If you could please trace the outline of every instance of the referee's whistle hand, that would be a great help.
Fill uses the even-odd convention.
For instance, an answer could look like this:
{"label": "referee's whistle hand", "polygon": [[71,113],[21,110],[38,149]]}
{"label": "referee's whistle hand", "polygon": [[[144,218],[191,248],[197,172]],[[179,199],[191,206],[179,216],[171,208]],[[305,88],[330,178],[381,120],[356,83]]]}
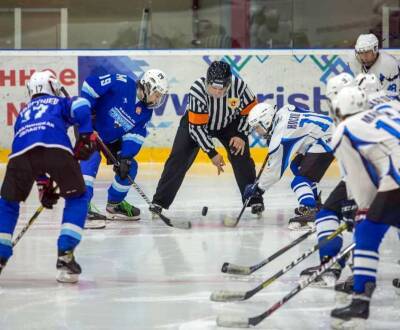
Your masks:
{"label": "referee's whistle hand", "polygon": [[236,156],[240,154],[242,156],[243,156],[245,148],[245,141],[241,138],[236,136],[231,138],[229,145],[231,148],[231,153],[235,155]]}
{"label": "referee's whistle hand", "polygon": [[220,154],[216,154],[211,160],[214,166],[215,165],[217,167],[218,171],[218,175],[220,175],[221,172],[224,172],[223,167],[224,166],[226,165],[224,160],[222,156]]}

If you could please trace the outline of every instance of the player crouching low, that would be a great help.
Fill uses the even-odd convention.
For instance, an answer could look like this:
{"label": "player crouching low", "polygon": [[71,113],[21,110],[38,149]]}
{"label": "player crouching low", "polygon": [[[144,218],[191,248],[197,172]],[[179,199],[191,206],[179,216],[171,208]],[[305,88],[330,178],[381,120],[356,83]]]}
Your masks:
{"label": "player crouching low", "polygon": [[[278,110],[273,106],[267,103],[260,103],[253,108],[249,115],[248,122],[251,127],[268,141],[269,157],[266,169],[260,178],[259,182],[246,186],[245,198],[262,194],[280,179],[289,165],[291,159],[293,159],[290,165],[291,169],[295,176],[291,184],[292,189],[295,193],[300,205],[298,209],[305,213],[315,213],[317,209],[318,192],[313,188],[320,181],[333,159],[332,152],[328,144],[332,133],[332,119],[327,116],[300,109],[292,105],[287,105]],[[290,229],[308,228],[307,221],[300,217],[290,218],[289,225]],[[315,217],[311,217],[311,223]]]}
{"label": "player crouching low", "polygon": [[[60,97],[60,85],[50,71],[34,72],[28,84],[28,88],[31,99],[27,105],[20,113],[16,121],[14,129],[15,134],[3,184],[1,188],[0,209],[0,273],[13,253],[12,237],[18,220],[20,202],[25,201],[30,193],[35,180],[38,186],[41,203],[45,207],[51,209],[61,195],[65,200],[65,205],[63,213],[61,229],[58,239],[57,281],[73,283],[78,281],[81,268],[74,258],[74,250],[80,242],[88,208],[88,196],[78,162],[79,159],[88,159],[96,147],[92,133],[91,114],[89,104],[85,99],[74,97],[70,99]],[[67,132],[67,128],[74,124],[78,126],[79,136],[73,151]],[[54,181],[58,186],[60,193],[55,192]]]}

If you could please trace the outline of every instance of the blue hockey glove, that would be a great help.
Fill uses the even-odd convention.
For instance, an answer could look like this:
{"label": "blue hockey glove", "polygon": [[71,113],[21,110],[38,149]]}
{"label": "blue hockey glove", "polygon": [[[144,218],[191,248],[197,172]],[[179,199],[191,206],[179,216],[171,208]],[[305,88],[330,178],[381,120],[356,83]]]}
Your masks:
{"label": "blue hockey glove", "polygon": [[245,200],[249,199],[253,197],[257,197],[263,195],[264,191],[258,187],[258,181],[257,183],[251,184],[246,185],[243,195],[243,197]]}
{"label": "blue hockey glove", "polygon": [[127,158],[121,158],[119,161],[119,165],[114,165],[113,169],[116,174],[123,180],[127,178],[130,171],[132,160]]}

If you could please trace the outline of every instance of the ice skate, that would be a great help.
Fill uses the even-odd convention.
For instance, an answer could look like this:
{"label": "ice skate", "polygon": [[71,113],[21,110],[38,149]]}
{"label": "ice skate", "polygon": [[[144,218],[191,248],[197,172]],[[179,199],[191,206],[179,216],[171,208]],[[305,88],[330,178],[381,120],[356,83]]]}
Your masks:
{"label": "ice skate", "polygon": [[93,205],[95,204],[90,203],[89,206],[88,212],[85,224],[85,229],[102,229],[106,227],[106,223],[107,217],[99,212],[99,210]]}
{"label": "ice skate", "polygon": [[154,220],[159,218],[158,214],[161,214],[163,209],[161,206],[155,203],[152,203],[149,208],[149,209],[151,213],[153,221]]}
{"label": "ice skate", "polygon": [[299,215],[294,217],[289,220],[289,223],[288,228],[291,230],[308,230],[312,228],[313,228],[315,220],[316,213],[318,212],[318,208],[316,207],[310,207],[302,206],[298,209],[302,209],[301,210],[302,215]]}
{"label": "ice skate", "polygon": [[74,283],[78,282],[79,278],[79,274],[81,274],[81,267],[76,261],[74,257],[73,251],[58,251],[58,257],[56,265],[58,272],[56,279],[58,282],[65,283]]}
{"label": "ice skate", "polygon": [[365,285],[365,291],[360,294],[353,294],[352,300],[350,304],[342,308],[337,308],[331,311],[331,324],[334,329],[348,329],[350,328],[355,329],[362,327],[364,323],[364,321],[368,319],[369,315],[369,310],[370,300],[374,290],[375,290],[375,284],[371,282],[367,282]]}
{"label": "ice skate", "polygon": [[106,209],[108,218],[115,220],[119,220],[134,221],[140,220],[140,210],[127,202],[127,201],[123,200],[122,202],[118,203],[110,203],[112,202],[107,203],[107,205]]}
{"label": "ice skate", "polygon": [[[310,284],[311,287],[324,288],[334,288],[336,281],[340,278],[342,267],[336,262],[333,266],[321,275],[316,278],[315,281]],[[320,269],[322,265],[310,267],[303,270],[300,274],[300,279],[305,280],[316,272]]]}

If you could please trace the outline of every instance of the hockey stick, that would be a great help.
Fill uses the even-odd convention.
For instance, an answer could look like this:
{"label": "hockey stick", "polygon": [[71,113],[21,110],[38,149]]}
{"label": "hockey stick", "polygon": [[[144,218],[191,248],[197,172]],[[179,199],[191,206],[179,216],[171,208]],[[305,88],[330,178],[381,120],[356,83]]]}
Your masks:
{"label": "hockey stick", "polygon": [[249,275],[268,264],[275,259],[280,256],[293,247],[300,243],[316,231],[316,228],[314,227],[293,241],[276,252],[269,257],[262,261],[252,266],[244,266],[236,265],[231,263],[225,262],[222,267],[221,272],[226,273],[238,275]]}
{"label": "hockey stick", "polygon": [[[247,198],[239,214],[236,219],[229,217],[228,216],[224,218],[224,225],[227,227],[236,227],[238,224],[246,208],[252,197],[248,198]],[[268,153],[264,160],[264,161],[257,175],[255,182],[256,183],[258,182],[261,176],[268,161],[269,157],[269,153]]]}
{"label": "hockey stick", "polygon": [[331,240],[347,229],[347,223],[344,223],[334,232],[325,238],[322,242],[315,245],[310,249],[305,252],[299,257],[291,263],[285,267],[253,289],[246,292],[236,291],[230,291],[224,290],[215,292],[211,294],[210,299],[213,301],[223,302],[232,301],[239,301],[246,300],[250,298],[260,291],[268,286],[284,274],[295,267],[295,266],[308,257]]}
{"label": "hockey stick", "polygon": [[333,258],[329,261],[321,266],[319,270],[305,280],[301,282],[290,292],[286,295],[279,301],[272,306],[264,312],[259,315],[250,318],[233,316],[229,315],[221,315],[217,317],[217,325],[221,327],[238,328],[248,328],[251,326],[255,326],[257,325],[274,312],[281,307],[288,301],[309,285],[330,268],[347,254],[355,247],[355,243],[352,243],[339,253]]}
{"label": "hockey stick", "polygon": [[[174,222],[160,212],[154,211],[152,213],[156,213],[165,224],[171,227],[174,227],[182,229],[191,229],[191,221]],[[113,165],[119,166],[119,162],[109,149],[104,143],[98,135],[96,139],[99,146],[106,158],[110,160]],[[132,178],[128,174],[128,179],[131,184],[141,197],[145,200],[147,204],[151,206],[152,204],[150,200],[140,187],[136,184]]]}
{"label": "hockey stick", "polygon": [[19,241],[26,232],[34,222],[39,215],[43,210],[44,209],[43,205],[40,205],[37,209],[33,215],[29,220],[27,224],[25,224],[25,225],[17,236],[13,241],[12,243],[12,247],[14,247]]}

